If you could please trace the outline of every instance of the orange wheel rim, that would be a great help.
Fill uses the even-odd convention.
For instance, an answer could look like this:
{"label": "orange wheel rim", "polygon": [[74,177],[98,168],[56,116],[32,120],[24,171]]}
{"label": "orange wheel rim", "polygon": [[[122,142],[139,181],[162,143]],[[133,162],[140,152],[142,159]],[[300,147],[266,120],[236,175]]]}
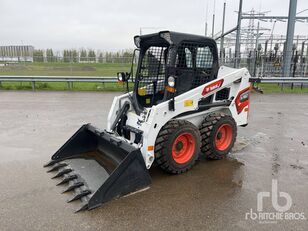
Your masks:
{"label": "orange wheel rim", "polygon": [[175,162],[179,164],[184,164],[188,162],[192,157],[195,151],[196,145],[196,141],[193,135],[189,133],[182,133],[184,134],[180,134],[174,141],[172,147],[172,156]]}
{"label": "orange wheel rim", "polygon": [[228,149],[232,142],[233,136],[233,129],[231,125],[227,124],[222,124],[218,129],[215,136],[215,143],[216,149],[218,149],[220,151],[224,151],[227,149]]}

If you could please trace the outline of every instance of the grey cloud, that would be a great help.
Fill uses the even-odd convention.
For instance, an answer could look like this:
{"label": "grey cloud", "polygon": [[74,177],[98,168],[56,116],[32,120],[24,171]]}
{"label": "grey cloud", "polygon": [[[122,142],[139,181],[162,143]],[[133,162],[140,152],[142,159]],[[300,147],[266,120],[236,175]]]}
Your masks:
{"label": "grey cloud", "polygon": [[[146,27],[158,27],[178,31],[200,34],[204,34],[204,26],[206,15],[206,5],[208,4],[209,12],[208,16],[209,30],[210,32],[211,16],[213,12],[213,0],[154,0],[134,0],[128,1],[112,0],[40,0],[30,0],[26,1],[18,0],[1,0],[0,7],[0,24],[1,32],[0,45],[21,44],[31,44],[38,48],[45,48],[50,47],[55,49],[89,47],[96,49],[107,50],[113,50],[129,48],[133,47],[132,37],[139,32],[140,27],[143,27],[143,33],[153,32],[153,30],[146,29]],[[289,0],[262,0],[252,1],[244,0],[244,10],[248,11],[253,8],[257,10],[271,10],[271,15],[279,15],[288,13]],[[227,17],[226,28],[229,29],[235,26],[236,22],[236,14],[235,12],[238,8],[238,0],[227,0]],[[221,24],[223,0],[216,0],[216,32],[220,31]],[[307,34],[308,24],[298,23],[296,27],[296,33],[301,34]],[[286,27],[286,23],[277,23],[275,33],[285,33]],[[298,0],[298,10],[300,10],[308,8],[308,4],[307,0]],[[262,23],[263,27],[271,28],[273,23]],[[307,11],[302,15],[308,15]]]}

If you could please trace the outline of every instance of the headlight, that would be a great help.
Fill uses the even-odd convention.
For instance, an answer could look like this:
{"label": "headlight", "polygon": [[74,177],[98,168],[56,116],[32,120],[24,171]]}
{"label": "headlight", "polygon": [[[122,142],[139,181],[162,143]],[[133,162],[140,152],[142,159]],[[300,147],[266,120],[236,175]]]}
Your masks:
{"label": "headlight", "polygon": [[118,75],[118,81],[122,82],[123,81],[123,77],[121,72],[119,72]]}
{"label": "headlight", "polygon": [[173,76],[169,76],[171,77],[168,77],[168,86],[170,87],[174,87],[175,85],[175,78]]}

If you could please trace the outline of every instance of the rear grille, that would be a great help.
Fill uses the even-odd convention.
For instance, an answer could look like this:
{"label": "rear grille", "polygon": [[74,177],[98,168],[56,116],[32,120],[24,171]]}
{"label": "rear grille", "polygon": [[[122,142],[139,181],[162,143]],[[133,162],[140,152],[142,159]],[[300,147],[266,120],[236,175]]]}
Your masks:
{"label": "rear grille", "polygon": [[216,99],[216,101],[220,100],[224,100],[229,99],[230,92],[230,88],[225,88],[221,90],[216,93],[215,101]]}

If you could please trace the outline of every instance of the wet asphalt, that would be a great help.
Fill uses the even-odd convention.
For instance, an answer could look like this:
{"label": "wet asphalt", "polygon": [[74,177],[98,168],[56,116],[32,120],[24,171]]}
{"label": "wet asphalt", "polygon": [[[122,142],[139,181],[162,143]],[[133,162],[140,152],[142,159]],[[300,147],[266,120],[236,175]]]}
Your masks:
{"label": "wet asphalt", "polygon": [[[55,186],[58,180],[51,180],[43,166],[54,152],[83,124],[90,122],[100,128],[106,127],[106,120],[113,97],[119,93],[36,92],[25,92],[1,91],[0,96],[0,230],[136,230],[308,230],[308,95],[278,94],[268,95],[252,94],[249,126],[238,129],[238,139],[233,151],[227,159],[218,161],[200,160],[192,170],[182,175],[171,176],[154,167],[150,171],[153,182],[149,190],[110,202],[95,210],[75,214],[74,212],[79,206],[78,202],[67,204],[66,200],[72,195],[61,194],[63,187]],[[287,213],[303,213],[307,220],[281,220],[271,223],[266,223],[246,217],[246,213],[257,211],[257,194],[264,191],[270,193],[272,179],[278,179],[278,192],[287,192],[292,199],[292,206]],[[263,211],[276,212],[268,197],[263,204]],[[279,198],[280,205],[285,204],[284,198]]]}

